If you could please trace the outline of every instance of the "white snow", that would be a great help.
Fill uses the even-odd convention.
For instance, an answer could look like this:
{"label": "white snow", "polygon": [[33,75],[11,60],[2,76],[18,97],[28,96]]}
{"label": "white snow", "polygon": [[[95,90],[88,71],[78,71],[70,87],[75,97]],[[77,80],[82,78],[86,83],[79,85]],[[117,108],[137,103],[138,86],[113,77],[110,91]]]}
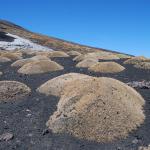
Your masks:
{"label": "white snow", "polygon": [[42,46],[38,44],[34,43],[31,41],[15,35],[8,33],[6,35],[16,38],[15,39],[13,42],[10,42],[0,41],[0,49],[3,48],[1,49],[10,50],[20,49],[25,50],[34,50],[45,51],[49,50],[47,51],[53,51],[53,50],[47,47]]}

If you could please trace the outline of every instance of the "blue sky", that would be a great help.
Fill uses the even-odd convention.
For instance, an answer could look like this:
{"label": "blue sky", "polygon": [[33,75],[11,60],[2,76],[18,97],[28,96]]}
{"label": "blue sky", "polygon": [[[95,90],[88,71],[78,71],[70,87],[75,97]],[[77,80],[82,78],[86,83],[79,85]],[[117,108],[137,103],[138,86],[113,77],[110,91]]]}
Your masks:
{"label": "blue sky", "polygon": [[135,55],[144,55],[150,57],[150,0],[0,0],[0,18],[3,19],[9,20],[30,30],[52,36],[76,42],[87,45],[114,50]]}

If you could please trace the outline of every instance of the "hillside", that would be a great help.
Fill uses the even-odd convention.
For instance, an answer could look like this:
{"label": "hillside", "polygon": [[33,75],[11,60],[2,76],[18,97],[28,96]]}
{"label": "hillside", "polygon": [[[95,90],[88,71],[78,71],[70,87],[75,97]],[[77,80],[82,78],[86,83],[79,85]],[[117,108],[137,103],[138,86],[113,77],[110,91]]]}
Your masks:
{"label": "hillside", "polygon": [[24,29],[24,28],[14,24],[15,23],[7,22],[9,21],[0,20],[0,31],[2,31],[6,33],[10,33],[11,34],[16,35],[23,38],[28,39],[35,43],[39,44],[43,46],[49,47],[50,49],[57,50],[66,51],[64,52],[73,51],[77,51],[83,53],[91,52],[104,51],[111,52],[119,54],[119,52],[111,51],[104,49],[100,48],[96,48],[88,46],[86,46],[71,42],[56,38],[43,35],[36,33],[34,33],[28,30]]}

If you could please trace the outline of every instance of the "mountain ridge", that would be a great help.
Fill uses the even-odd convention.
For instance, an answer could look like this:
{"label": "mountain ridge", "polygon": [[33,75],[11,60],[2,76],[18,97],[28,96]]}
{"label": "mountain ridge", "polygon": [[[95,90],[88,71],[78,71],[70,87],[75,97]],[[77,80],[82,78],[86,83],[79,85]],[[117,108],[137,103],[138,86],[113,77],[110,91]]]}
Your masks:
{"label": "mountain ridge", "polygon": [[120,54],[124,54],[129,56],[133,56],[128,54],[127,54],[111,50],[89,46],[88,46],[74,42],[72,42],[58,38],[46,35],[41,34],[39,33],[35,33],[26,29],[25,28],[15,24],[16,23],[12,23],[12,22],[0,19],[0,31],[16,35],[26,39],[28,39],[35,43],[39,44],[43,46],[49,47],[50,49],[57,50],[61,50],[66,52],[69,51],[74,50],[83,53],[93,52],[104,51],[114,53]]}

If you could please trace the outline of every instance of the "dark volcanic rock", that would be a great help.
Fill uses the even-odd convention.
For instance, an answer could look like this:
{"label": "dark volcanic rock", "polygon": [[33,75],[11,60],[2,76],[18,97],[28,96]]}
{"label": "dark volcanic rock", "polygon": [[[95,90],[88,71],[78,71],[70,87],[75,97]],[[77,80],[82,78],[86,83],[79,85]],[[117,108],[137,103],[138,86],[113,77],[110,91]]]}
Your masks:
{"label": "dark volcanic rock", "polygon": [[16,38],[6,35],[8,33],[2,32],[0,32],[0,41],[9,42],[13,42],[15,39]]}

